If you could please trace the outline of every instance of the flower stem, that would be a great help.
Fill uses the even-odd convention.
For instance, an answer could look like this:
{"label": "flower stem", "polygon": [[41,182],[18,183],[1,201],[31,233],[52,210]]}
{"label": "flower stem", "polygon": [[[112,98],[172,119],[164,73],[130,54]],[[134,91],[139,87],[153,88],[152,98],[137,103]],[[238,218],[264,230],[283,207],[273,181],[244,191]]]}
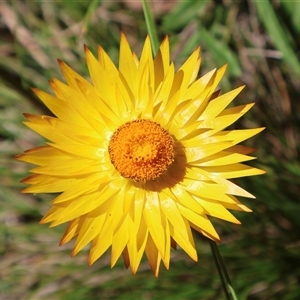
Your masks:
{"label": "flower stem", "polygon": [[143,10],[145,18],[147,28],[150,38],[152,46],[152,50],[154,55],[158,52],[159,46],[158,38],[156,28],[154,21],[153,15],[151,9],[149,5],[149,1],[145,0],[142,0]]}
{"label": "flower stem", "polygon": [[82,30],[82,34],[86,34],[90,25],[91,18],[93,13],[95,12],[97,7],[102,1],[103,0],[93,0],[89,3],[88,8],[83,20]]}
{"label": "flower stem", "polygon": [[213,255],[217,269],[218,269],[219,274],[222,284],[225,295],[227,300],[238,300],[230,279],[230,278],[227,272],[226,267],[221,256],[218,248],[215,242],[209,239],[210,244]]}

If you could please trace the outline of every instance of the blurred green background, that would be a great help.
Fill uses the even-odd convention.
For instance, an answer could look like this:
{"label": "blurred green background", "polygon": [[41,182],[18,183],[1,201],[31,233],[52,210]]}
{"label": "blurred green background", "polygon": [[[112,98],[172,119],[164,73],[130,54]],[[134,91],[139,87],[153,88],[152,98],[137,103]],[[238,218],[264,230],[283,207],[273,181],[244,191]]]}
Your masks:
{"label": "blurred green background", "polygon": [[[95,53],[97,43],[101,45],[117,63],[120,31],[126,34],[134,51],[139,54],[147,32],[140,1],[31,1],[2,1],[0,3],[0,256],[0,299],[61,299],[65,300],[98,299],[225,299],[207,240],[199,235],[195,235],[200,260],[196,264],[181,250],[173,251],[170,272],[162,267],[159,278],[155,278],[144,259],[136,276],[125,270],[121,260],[112,271],[109,266],[109,253],[89,268],[87,265],[88,248],[74,258],[70,257],[72,242],[59,248],[58,244],[65,226],[50,229],[37,223],[50,206],[51,195],[29,195],[19,194],[23,186],[19,181],[27,175],[30,166],[13,160],[13,156],[33,147],[43,144],[43,140],[24,126],[22,113],[50,113],[31,92],[30,87],[36,87],[50,92],[47,80],[53,77],[62,79],[55,58],[60,58],[81,74],[88,76],[84,58],[83,43]],[[220,1],[167,1],[151,1],[161,41],[166,34],[170,37],[172,56],[178,67],[199,44],[202,48],[202,61],[201,74],[229,62],[229,68],[221,86],[223,92],[246,83],[246,88],[236,100],[235,104],[255,102],[255,106],[236,126],[240,128],[268,127],[259,135],[246,144],[258,148],[255,165],[266,170],[266,175],[238,180],[241,185],[258,197],[254,200],[241,200],[252,209],[253,213],[233,213],[244,223],[240,226],[213,219],[222,240],[219,247],[240,300],[273,299],[293,300],[300,299],[300,181],[299,147],[300,103],[300,1]]]}

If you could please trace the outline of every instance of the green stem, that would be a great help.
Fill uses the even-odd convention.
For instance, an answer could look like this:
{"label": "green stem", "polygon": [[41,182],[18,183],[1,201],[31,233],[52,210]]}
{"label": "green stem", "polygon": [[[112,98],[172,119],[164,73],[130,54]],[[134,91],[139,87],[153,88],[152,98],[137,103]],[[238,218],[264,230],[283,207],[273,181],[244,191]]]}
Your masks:
{"label": "green stem", "polygon": [[147,28],[150,38],[152,46],[152,50],[154,55],[158,52],[159,46],[158,38],[156,28],[154,21],[153,15],[151,9],[149,5],[149,1],[145,0],[142,0],[143,10]]}
{"label": "green stem", "polygon": [[90,25],[90,20],[92,15],[95,11],[97,7],[102,1],[103,0],[92,0],[89,5],[86,13],[83,20],[82,33],[85,34],[86,34]]}
{"label": "green stem", "polygon": [[238,299],[235,292],[233,287],[225,265],[221,256],[218,248],[215,242],[209,239],[210,244],[213,255],[215,262],[217,268],[220,276],[224,292],[226,296],[227,300],[238,300]]}

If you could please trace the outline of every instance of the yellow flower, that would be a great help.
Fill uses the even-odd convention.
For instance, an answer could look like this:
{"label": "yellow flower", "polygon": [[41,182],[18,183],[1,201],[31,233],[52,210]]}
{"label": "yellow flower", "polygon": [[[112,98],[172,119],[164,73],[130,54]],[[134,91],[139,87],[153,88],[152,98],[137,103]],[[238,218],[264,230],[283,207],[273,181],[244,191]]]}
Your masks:
{"label": "yellow flower", "polygon": [[145,42],[140,59],[131,51],[125,36],[121,35],[119,70],[112,62],[102,48],[98,47],[98,60],[85,47],[86,59],[92,84],[61,61],[59,63],[67,84],[55,79],[50,82],[54,96],[37,89],[33,91],[56,117],[25,114],[27,126],[50,141],[46,145],[29,150],[16,158],[37,165],[23,182],[30,184],[23,193],[60,193],[52,202],[52,206],[42,220],[42,224],[51,222],[51,227],[68,222],[68,226],[60,244],[76,239],[72,255],[75,255],[91,242],[89,265],[94,263],[111,246],[111,266],[115,265],[121,254],[126,265],[135,274],[145,251],[154,274],[158,276],[160,261],[169,269],[170,247],[178,245],[196,262],[197,256],[191,227],[214,241],[220,240],[208,216],[215,217],[238,224],[240,223],[228,210],[252,211],[237,200],[236,196],[255,198],[229,179],[261,174],[265,172],[241,163],[255,158],[247,155],[254,150],[237,144],[259,133],[263,128],[243,130],[224,130],[247,112],[254,104],[226,108],[244,87],[240,87],[221,96],[216,89],[227,67],[216,69],[197,79],[200,66],[199,48],[195,50],[178,71],[174,71],[174,64],[170,62],[168,37],[163,41],[157,54],[153,60],[149,38]]}

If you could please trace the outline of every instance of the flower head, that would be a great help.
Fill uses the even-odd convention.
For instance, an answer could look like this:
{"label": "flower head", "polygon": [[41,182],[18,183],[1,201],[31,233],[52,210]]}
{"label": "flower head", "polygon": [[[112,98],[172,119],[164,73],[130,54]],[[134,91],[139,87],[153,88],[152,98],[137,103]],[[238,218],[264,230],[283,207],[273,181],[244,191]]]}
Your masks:
{"label": "flower head", "polygon": [[22,181],[30,185],[23,193],[60,193],[52,202],[52,206],[40,223],[51,223],[50,227],[68,223],[61,245],[76,237],[72,255],[76,254],[90,243],[89,265],[93,263],[111,246],[111,267],[122,254],[126,266],[136,273],[144,251],[156,276],[161,262],[169,269],[170,248],[179,245],[192,259],[198,260],[191,228],[216,241],[220,239],[208,216],[216,217],[237,224],[241,223],[227,210],[251,211],[239,202],[235,196],[255,198],[229,179],[240,177],[262,174],[261,170],[241,163],[255,158],[247,155],[254,150],[237,144],[260,132],[262,128],[243,130],[224,130],[247,112],[254,104],[226,108],[244,87],[238,88],[222,95],[216,89],[227,67],[216,69],[197,79],[200,66],[199,49],[195,50],[178,71],[174,71],[174,64],[170,62],[168,37],[163,41],[157,54],[153,60],[149,38],[145,42],[140,59],[131,51],[125,36],[121,35],[119,66],[118,70],[103,49],[98,47],[98,60],[85,48],[86,59],[92,84],[59,60],[59,64],[67,84],[55,79],[50,82],[54,96],[37,89],[32,90],[56,117],[26,114],[27,126],[49,140],[46,145],[29,150],[16,158],[38,166],[31,170],[32,175]]}

